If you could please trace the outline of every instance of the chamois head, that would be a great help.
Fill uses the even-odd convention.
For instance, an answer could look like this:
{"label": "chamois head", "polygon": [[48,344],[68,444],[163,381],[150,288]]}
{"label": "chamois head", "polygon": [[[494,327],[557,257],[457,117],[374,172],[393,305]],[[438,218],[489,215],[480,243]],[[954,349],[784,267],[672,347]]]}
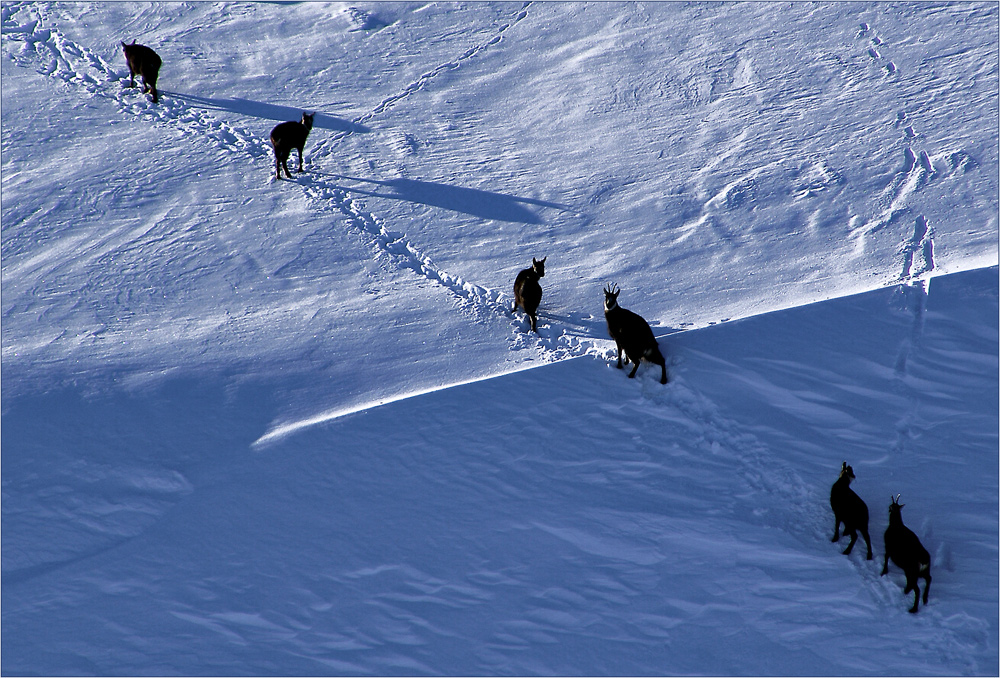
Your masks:
{"label": "chamois head", "polygon": [[544,266],[547,256],[542,259],[538,260],[533,257],[532,264],[532,270],[536,273],[539,278],[544,277]]}
{"label": "chamois head", "polygon": [[307,129],[305,130],[311,130],[315,113],[310,114],[303,112],[301,120],[301,124]]}
{"label": "chamois head", "polygon": [[856,477],[851,466],[848,465],[844,460],[840,474],[840,478],[844,478],[846,476],[848,482],[856,478]]}
{"label": "chamois head", "polygon": [[616,284],[609,284],[604,287],[605,300],[604,307],[606,312],[617,307],[617,299],[620,293],[620,290]]}
{"label": "chamois head", "polygon": [[899,499],[902,494],[897,494],[895,498],[891,497],[891,504],[889,508],[889,519],[890,523],[901,521],[901,510],[905,505],[899,503]]}

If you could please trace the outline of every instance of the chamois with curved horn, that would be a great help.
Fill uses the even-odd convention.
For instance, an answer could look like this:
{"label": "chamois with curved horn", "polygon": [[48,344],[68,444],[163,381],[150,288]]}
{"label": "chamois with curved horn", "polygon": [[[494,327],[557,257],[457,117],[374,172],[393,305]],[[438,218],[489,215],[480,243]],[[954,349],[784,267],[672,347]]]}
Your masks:
{"label": "chamois with curved horn", "polygon": [[931,581],[930,568],[931,562],[930,555],[913,532],[902,523],[901,512],[903,505],[898,502],[901,495],[897,494],[892,500],[889,510],[889,525],[884,534],[885,552],[884,566],[881,575],[887,574],[889,560],[902,569],[906,578],[904,594],[915,590],[914,604],[908,612],[917,613],[919,605],[920,591],[917,578],[924,578],[926,583],[923,593],[923,604],[927,604]]}
{"label": "chamois with curved horn", "polygon": [[664,359],[649,324],[641,316],[618,305],[617,300],[620,293],[618,286],[609,284],[604,287],[605,300],[604,307],[609,334],[615,341],[618,352],[617,368],[622,369],[622,359],[624,354],[626,365],[630,360],[634,365],[628,376],[634,378],[642,359],[661,366],[661,376],[660,383],[664,384],[668,382]]}

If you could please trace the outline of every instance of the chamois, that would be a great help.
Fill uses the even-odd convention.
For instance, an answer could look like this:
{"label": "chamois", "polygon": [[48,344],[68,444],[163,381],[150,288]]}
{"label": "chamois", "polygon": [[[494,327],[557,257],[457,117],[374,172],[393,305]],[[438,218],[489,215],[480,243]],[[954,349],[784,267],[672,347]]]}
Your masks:
{"label": "chamois", "polygon": [[153,103],[158,102],[158,93],[156,87],[158,72],[162,62],[160,57],[151,48],[137,44],[134,39],[132,44],[126,44],[123,40],[121,44],[130,73],[130,88],[135,87],[135,74],[141,75],[143,83],[143,94],[151,90]]}
{"label": "chamois", "polygon": [[867,561],[873,558],[868,528],[869,520],[869,512],[865,503],[850,487],[850,482],[856,477],[852,468],[844,461],[838,478],[831,488],[830,503],[835,519],[835,532],[831,541],[836,543],[840,537],[840,524],[844,523],[844,534],[852,538],[843,553],[847,556],[851,553],[860,532],[864,539],[867,546]]}
{"label": "chamois", "polygon": [[287,165],[287,161],[292,149],[297,149],[299,161],[298,171],[303,173],[303,150],[305,142],[313,125],[313,119],[316,113],[310,114],[303,112],[300,122],[291,121],[278,124],[271,130],[270,139],[275,153],[276,173],[277,179],[281,179],[282,167],[290,180],[291,178]]}
{"label": "chamois", "polygon": [[531,268],[521,270],[516,277],[514,284],[514,295],[515,299],[514,310],[521,306],[530,319],[530,329],[537,333],[537,311],[542,295],[542,289],[537,280],[545,275],[544,266],[547,256],[540,261],[533,257]]}
{"label": "chamois", "polygon": [[660,365],[662,371],[660,383],[665,385],[668,381],[665,365],[665,360],[659,349],[658,344],[649,325],[641,316],[619,306],[617,300],[621,290],[615,285],[608,285],[604,288],[605,300],[605,315],[610,336],[615,340],[618,352],[617,368],[622,369],[622,357],[624,352],[626,365],[630,360],[635,365],[628,376],[634,378],[642,359]]}
{"label": "chamois", "polygon": [[917,580],[922,577],[927,581],[923,593],[923,603],[927,605],[929,589],[931,583],[930,566],[931,562],[929,554],[912,531],[904,525],[901,516],[901,510],[904,505],[898,503],[900,495],[896,495],[889,508],[889,525],[884,534],[885,554],[884,566],[881,575],[887,574],[889,560],[902,569],[906,578],[905,594],[913,590],[915,591],[914,603],[909,612],[914,613],[918,612],[920,592]]}

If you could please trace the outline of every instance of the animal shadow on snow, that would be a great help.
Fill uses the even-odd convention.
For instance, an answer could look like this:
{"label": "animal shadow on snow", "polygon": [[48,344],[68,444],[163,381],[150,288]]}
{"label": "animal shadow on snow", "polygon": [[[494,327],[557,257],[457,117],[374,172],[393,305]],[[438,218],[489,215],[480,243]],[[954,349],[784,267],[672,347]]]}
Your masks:
{"label": "animal shadow on snow", "polygon": [[540,216],[525,205],[570,211],[568,207],[555,203],[507,195],[499,193],[432,182],[401,178],[383,181],[340,175],[327,175],[336,178],[374,185],[389,190],[365,190],[343,187],[344,190],[369,196],[400,200],[446,209],[486,219],[517,223],[544,224]]}
{"label": "animal shadow on snow", "polygon": [[[280,121],[299,120],[304,109],[260,102],[237,98],[211,98],[181,93],[169,93],[174,97],[187,102],[190,106],[210,110],[219,110],[257,118]],[[344,119],[317,112],[313,121],[313,128],[317,128],[350,133],[369,133],[371,128]]]}
{"label": "animal shadow on snow", "polygon": [[[584,311],[569,311],[548,307],[543,302],[538,311],[538,322],[539,334],[544,338],[554,338],[560,335],[560,331],[565,330],[568,335],[584,339],[610,340],[606,320],[603,316],[596,316],[592,313]],[[656,339],[660,340],[672,334],[684,331],[684,329],[667,326],[660,326],[658,321],[651,321],[650,325]],[[530,321],[525,320],[524,326],[530,329]],[[511,311],[510,316],[516,316],[515,312]],[[668,365],[672,361],[667,355]]]}
{"label": "animal shadow on snow", "polygon": [[[559,327],[570,330],[573,335],[581,338],[594,339],[608,339],[606,322],[603,317],[595,317],[591,313],[576,311],[563,312],[547,311],[543,305],[539,310],[538,315],[540,329],[548,329],[548,324],[553,323]],[[544,328],[542,325],[542,320],[546,321]]]}

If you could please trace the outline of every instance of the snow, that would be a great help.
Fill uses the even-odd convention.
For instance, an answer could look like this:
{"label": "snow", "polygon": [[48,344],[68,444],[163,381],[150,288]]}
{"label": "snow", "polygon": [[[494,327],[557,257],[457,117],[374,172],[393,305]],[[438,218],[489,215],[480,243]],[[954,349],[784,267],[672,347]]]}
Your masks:
{"label": "snow", "polygon": [[[998,663],[998,13],[996,3],[643,4],[623,3],[21,3],[0,5],[2,98],[2,672],[9,674],[100,674],[997,675]],[[616,368],[600,307],[606,282],[621,285],[620,303],[649,320],[668,359],[669,385],[647,364],[632,381]],[[904,518],[933,556],[930,601],[912,616],[899,568],[880,578],[889,497],[901,492]],[[875,560],[833,543],[828,491],[845,459],[870,510]],[[304,110],[317,111],[301,174],[275,181],[267,133]],[[538,336],[511,306],[513,277],[536,256],[548,256]],[[163,57],[158,105],[130,88],[119,42],[135,39]]]}

